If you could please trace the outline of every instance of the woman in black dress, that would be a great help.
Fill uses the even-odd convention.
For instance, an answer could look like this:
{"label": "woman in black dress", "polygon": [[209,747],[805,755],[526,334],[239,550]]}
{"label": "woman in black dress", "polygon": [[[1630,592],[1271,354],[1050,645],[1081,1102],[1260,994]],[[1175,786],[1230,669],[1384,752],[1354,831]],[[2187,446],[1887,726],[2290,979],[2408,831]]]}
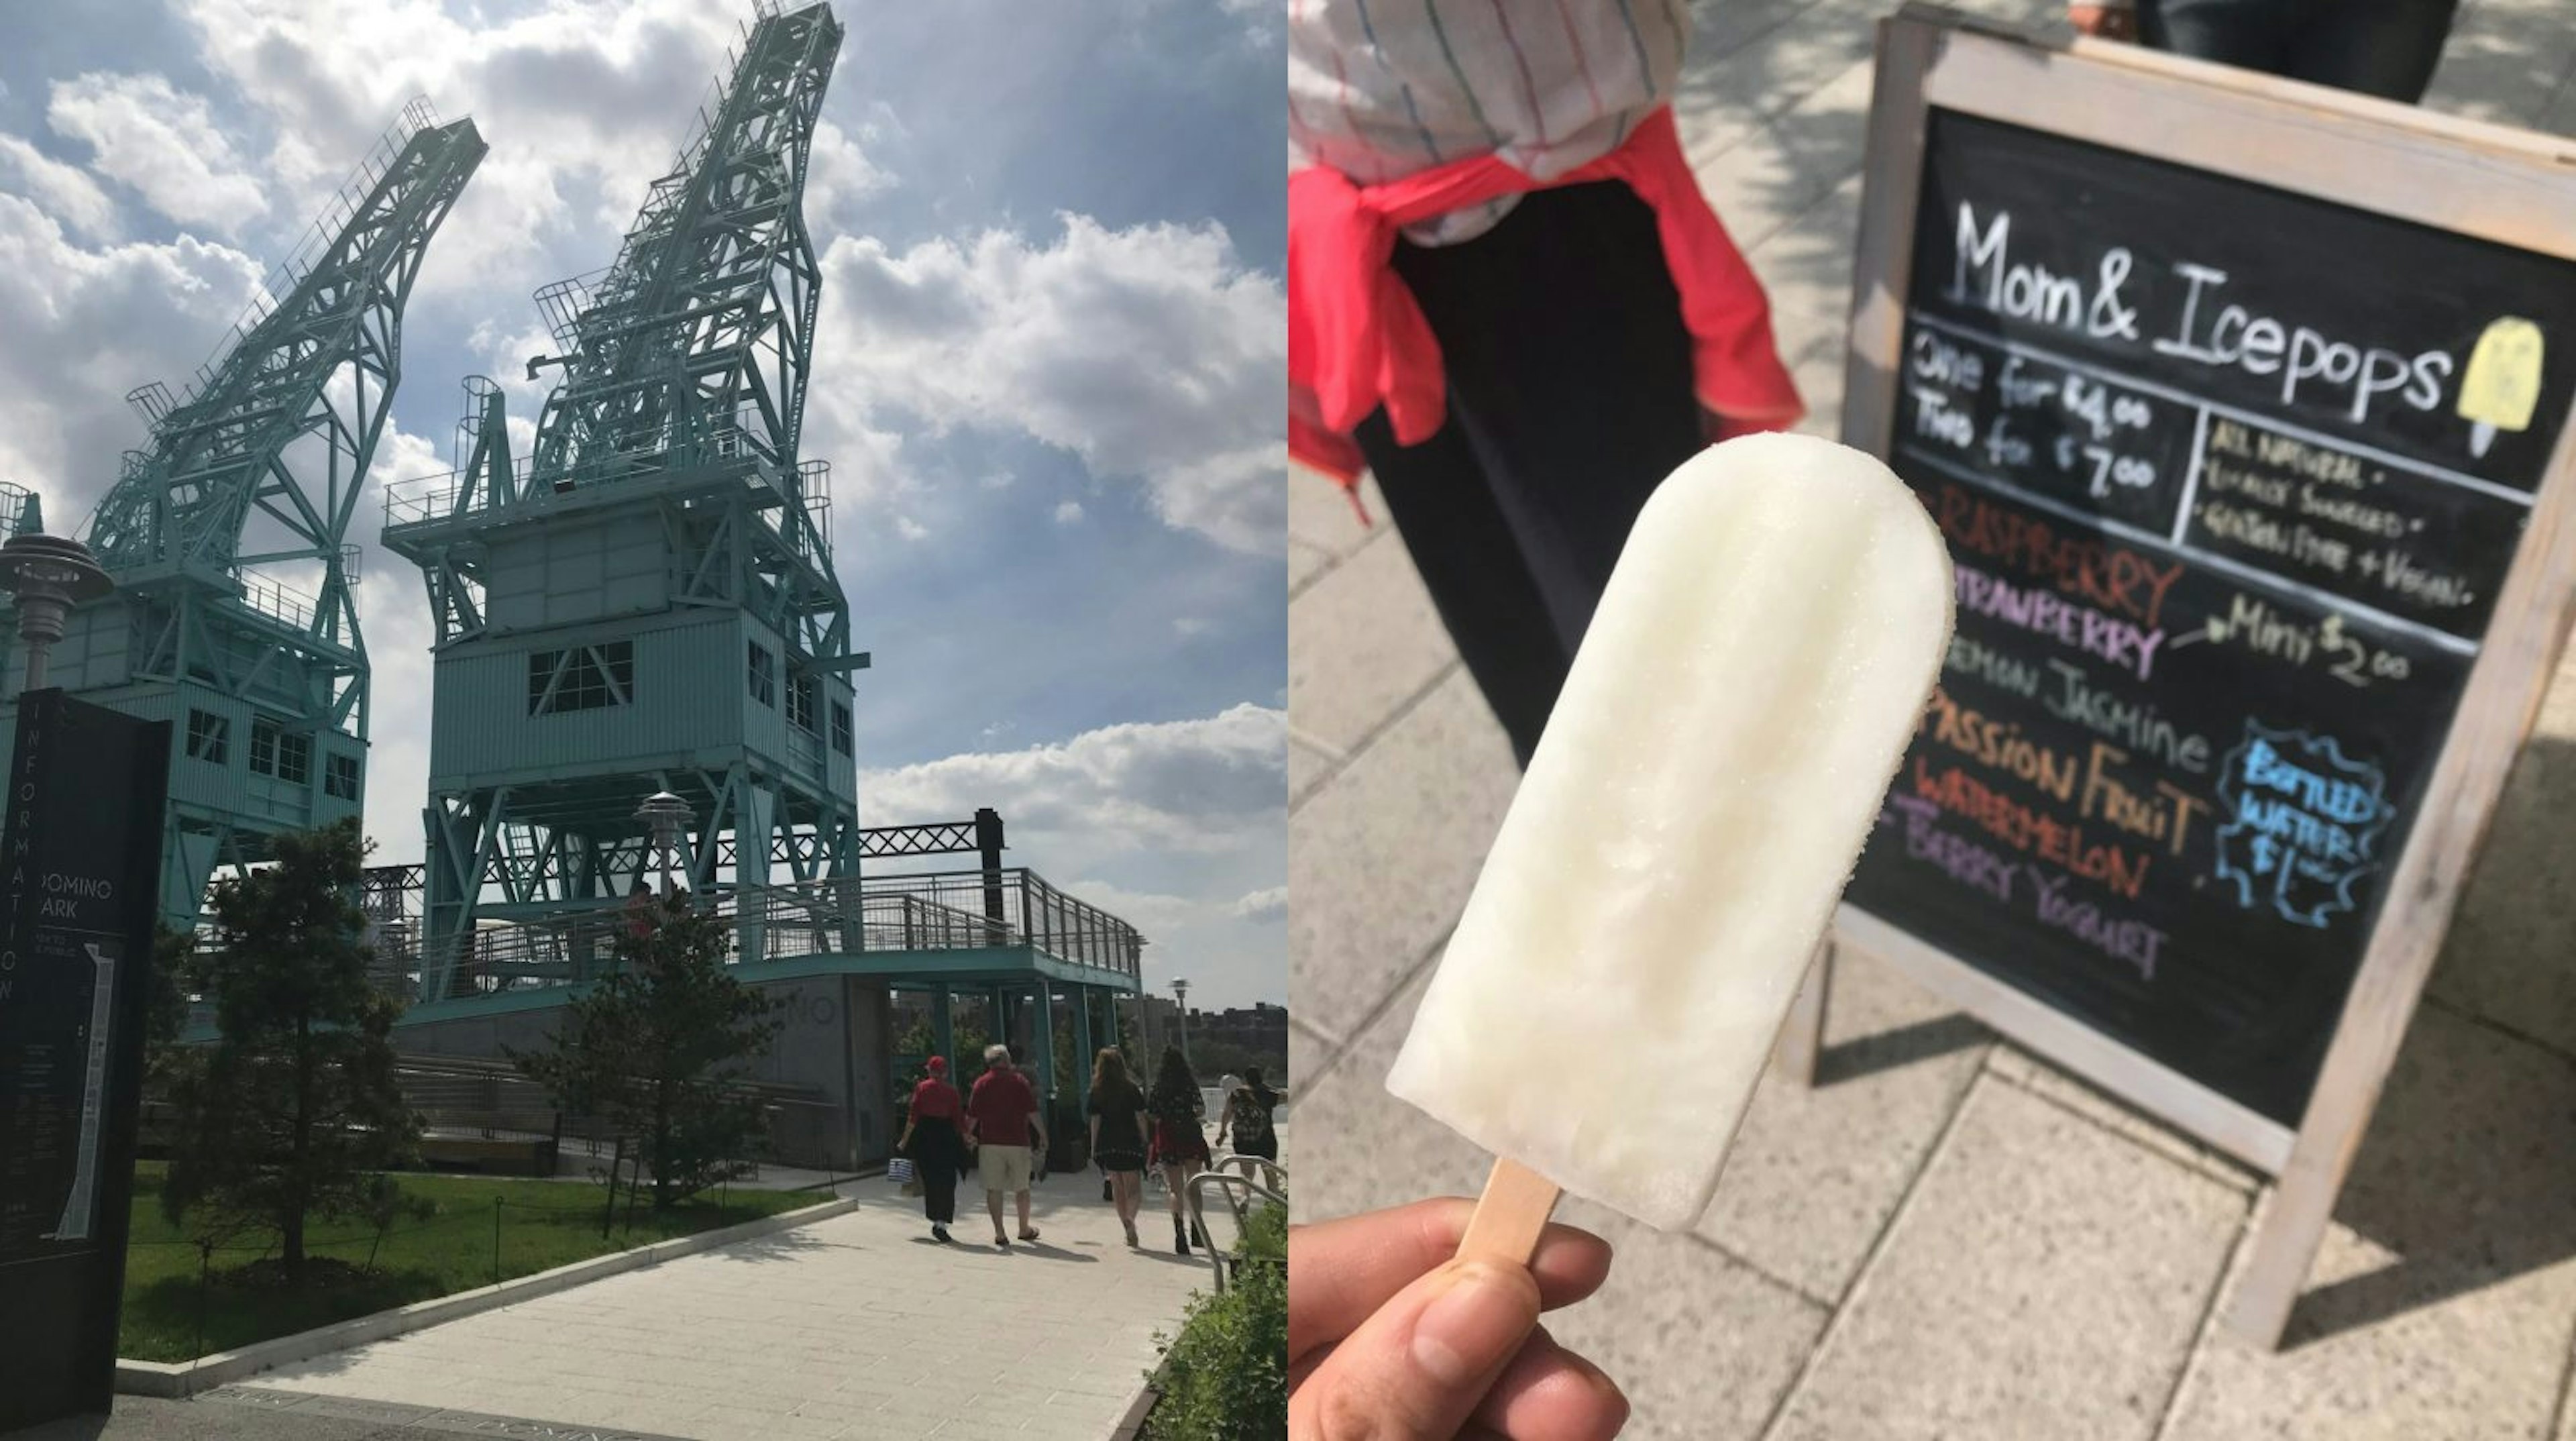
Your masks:
{"label": "woman in black dress", "polygon": [[[1191,1069],[1176,1047],[1166,1047],[1148,1106],[1152,1122],[1152,1154],[1148,1159],[1161,1168],[1167,1186],[1178,1254],[1189,1255],[1192,1229],[1186,1219],[1185,1189],[1188,1177],[1206,1169],[1211,1157],[1202,1124],[1206,1104]],[[1207,1239],[1202,1231],[1197,1238],[1204,1247]]]}
{"label": "woman in black dress", "polygon": [[913,1160],[933,1238],[944,1244],[951,1240],[945,1227],[954,1220],[954,1196],[966,1155],[959,1128],[962,1106],[957,1090],[945,1078],[946,1058],[932,1055],[927,1062],[928,1073],[915,1087],[909,1102],[905,1130],[895,1145],[897,1153]]}
{"label": "woman in black dress", "polygon": [[1136,1220],[1140,1205],[1148,1138],[1144,1116],[1146,1098],[1130,1076],[1121,1054],[1112,1046],[1098,1051],[1090,1084],[1088,1102],[1091,1154],[1106,1176],[1117,1212],[1130,1247],[1139,1245]]}
{"label": "woman in black dress", "polygon": [[1279,1156],[1274,1121],[1274,1110],[1284,1096],[1266,1087],[1260,1067],[1246,1067],[1243,1082],[1226,1099],[1218,1127],[1217,1144],[1224,1147],[1230,1130],[1236,1154],[1260,1157],[1275,1162]]}

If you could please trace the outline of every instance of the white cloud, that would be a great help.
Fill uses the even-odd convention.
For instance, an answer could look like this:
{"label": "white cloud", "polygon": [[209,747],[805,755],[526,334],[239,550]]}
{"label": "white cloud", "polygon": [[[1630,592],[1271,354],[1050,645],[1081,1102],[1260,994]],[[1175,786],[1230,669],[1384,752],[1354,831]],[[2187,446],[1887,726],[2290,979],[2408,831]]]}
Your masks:
{"label": "white cloud", "polygon": [[1228,909],[1230,914],[1238,919],[1255,920],[1271,920],[1284,916],[1288,900],[1288,889],[1284,886],[1276,886],[1248,893],[1238,898]]}
{"label": "white cloud", "polygon": [[869,158],[859,141],[830,119],[819,120],[811,142],[804,209],[809,228],[819,235],[830,235],[842,225],[855,222],[854,208],[857,203],[893,187],[894,177]]}
{"label": "white cloud", "polygon": [[166,244],[130,243],[88,248],[73,243],[50,215],[17,195],[0,194],[0,359],[0,476],[45,493],[49,524],[64,528],[83,518],[116,477],[118,452],[142,443],[144,424],[120,399],[128,390],[157,377],[179,391],[192,366],[258,291],[259,268],[249,255],[187,236]]}
{"label": "white cloud", "polygon": [[842,236],[826,253],[821,347],[834,356],[835,386],[821,402],[840,424],[882,423],[886,411],[908,414],[940,433],[956,427],[1013,428],[1076,454],[1096,477],[1140,480],[1163,521],[1249,553],[1273,553],[1282,532],[1280,387],[1284,368],[1284,303],[1278,279],[1243,265],[1222,226],[1156,224],[1111,231],[1089,217],[1068,214],[1052,244],[995,229],[966,240],[927,241],[898,254],[872,238]]}
{"label": "white cloud", "polygon": [[1063,742],[1008,752],[973,753],[862,775],[859,788],[873,815],[906,818],[940,817],[990,805],[1002,811],[1015,836],[1022,830],[1081,839],[1086,850],[1151,847],[1179,851],[1226,851],[1278,842],[1285,811],[1286,717],[1281,711],[1244,703],[1212,717],[1172,722],[1119,724],[1087,732]]}
{"label": "white cloud", "polygon": [[1099,907],[1137,927],[1151,940],[1161,939],[1199,917],[1206,907],[1189,897],[1134,890],[1096,879],[1079,879],[1061,888],[1083,901]]}
{"label": "white cloud", "polygon": [[91,73],[53,84],[47,116],[53,131],[86,142],[95,150],[94,170],[130,188],[155,210],[178,222],[205,226],[227,237],[237,235],[268,208],[263,187],[234,149],[201,96],[177,90],[162,76]]}
{"label": "white cloud", "polygon": [[15,174],[20,192],[68,228],[93,238],[104,236],[115,220],[115,204],[84,169],[51,159],[19,136],[0,135],[0,172]]}
{"label": "white cloud", "polygon": [[1059,503],[1054,510],[1053,515],[1056,522],[1063,525],[1070,525],[1080,522],[1085,514],[1083,508],[1078,501],[1067,500]]}
{"label": "white cloud", "polygon": [[522,298],[552,244],[576,234],[594,246],[623,232],[653,179],[669,168],[744,16],[737,7],[694,0],[551,0],[503,18],[469,6],[452,13],[443,0],[377,0],[365,5],[310,4],[303,0],[179,0],[178,9],[199,38],[199,59],[266,111],[282,139],[268,158],[296,214],[313,212],[369,142],[414,94],[429,96],[445,119],[471,114],[491,149],[462,195],[422,275],[423,292],[476,291],[501,283]]}

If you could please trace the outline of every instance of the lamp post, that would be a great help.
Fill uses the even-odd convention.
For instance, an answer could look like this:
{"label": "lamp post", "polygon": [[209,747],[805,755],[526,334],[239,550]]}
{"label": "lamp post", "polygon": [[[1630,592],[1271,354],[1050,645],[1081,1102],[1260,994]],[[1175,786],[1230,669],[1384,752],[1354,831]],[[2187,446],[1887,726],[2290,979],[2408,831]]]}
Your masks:
{"label": "lamp post", "polygon": [[647,798],[634,814],[636,818],[645,822],[650,829],[661,876],[663,898],[667,901],[674,893],[671,859],[685,828],[694,817],[694,811],[684,799],[664,789]]}
{"label": "lamp post", "polygon": [[1176,1019],[1179,1030],[1180,1047],[1185,1063],[1189,1063],[1189,1050],[1187,1042],[1186,997],[1190,982],[1184,978],[1175,977],[1171,983],[1176,1000]]}
{"label": "lamp post", "polygon": [[109,595],[115,585],[85,545],[72,538],[43,535],[40,499],[31,493],[26,498],[16,534],[0,547],[0,584],[15,600],[19,637],[27,644],[27,663],[22,692],[44,688],[50,646],[63,637],[69,608]]}

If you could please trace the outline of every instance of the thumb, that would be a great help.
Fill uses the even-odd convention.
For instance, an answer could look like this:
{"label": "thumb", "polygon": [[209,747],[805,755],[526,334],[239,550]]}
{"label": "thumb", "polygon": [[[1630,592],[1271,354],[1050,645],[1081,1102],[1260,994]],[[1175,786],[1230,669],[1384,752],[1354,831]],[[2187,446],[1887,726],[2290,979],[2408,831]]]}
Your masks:
{"label": "thumb", "polygon": [[1291,1400],[1292,1434],[1300,1441],[1448,1441],[1461,1427],[1536,1326],[1540,1305],[1538,1286],[1525,1268],[1482,1260],[1452,1261],[1426,1274],[1388,1301],[1305,1378]]}

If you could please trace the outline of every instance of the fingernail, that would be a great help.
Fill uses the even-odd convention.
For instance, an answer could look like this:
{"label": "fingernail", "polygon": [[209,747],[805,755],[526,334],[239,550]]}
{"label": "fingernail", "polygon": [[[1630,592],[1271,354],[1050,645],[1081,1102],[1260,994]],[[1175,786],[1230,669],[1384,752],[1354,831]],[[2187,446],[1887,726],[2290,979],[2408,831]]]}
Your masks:
{"label": "fingernail", "polygon": [[1495,1368],[1525,1339],[1535,1318],[1527,1292],[1534,1289],[1524,1274],[1518,1276],[1491,1262],[1469,1262],[1457,1267],[1452,1283],[1425,1308],[1414,1326],[1411,1349],[1414,1362],[1435,1381],[1445,1385],[1460,1385]]}

